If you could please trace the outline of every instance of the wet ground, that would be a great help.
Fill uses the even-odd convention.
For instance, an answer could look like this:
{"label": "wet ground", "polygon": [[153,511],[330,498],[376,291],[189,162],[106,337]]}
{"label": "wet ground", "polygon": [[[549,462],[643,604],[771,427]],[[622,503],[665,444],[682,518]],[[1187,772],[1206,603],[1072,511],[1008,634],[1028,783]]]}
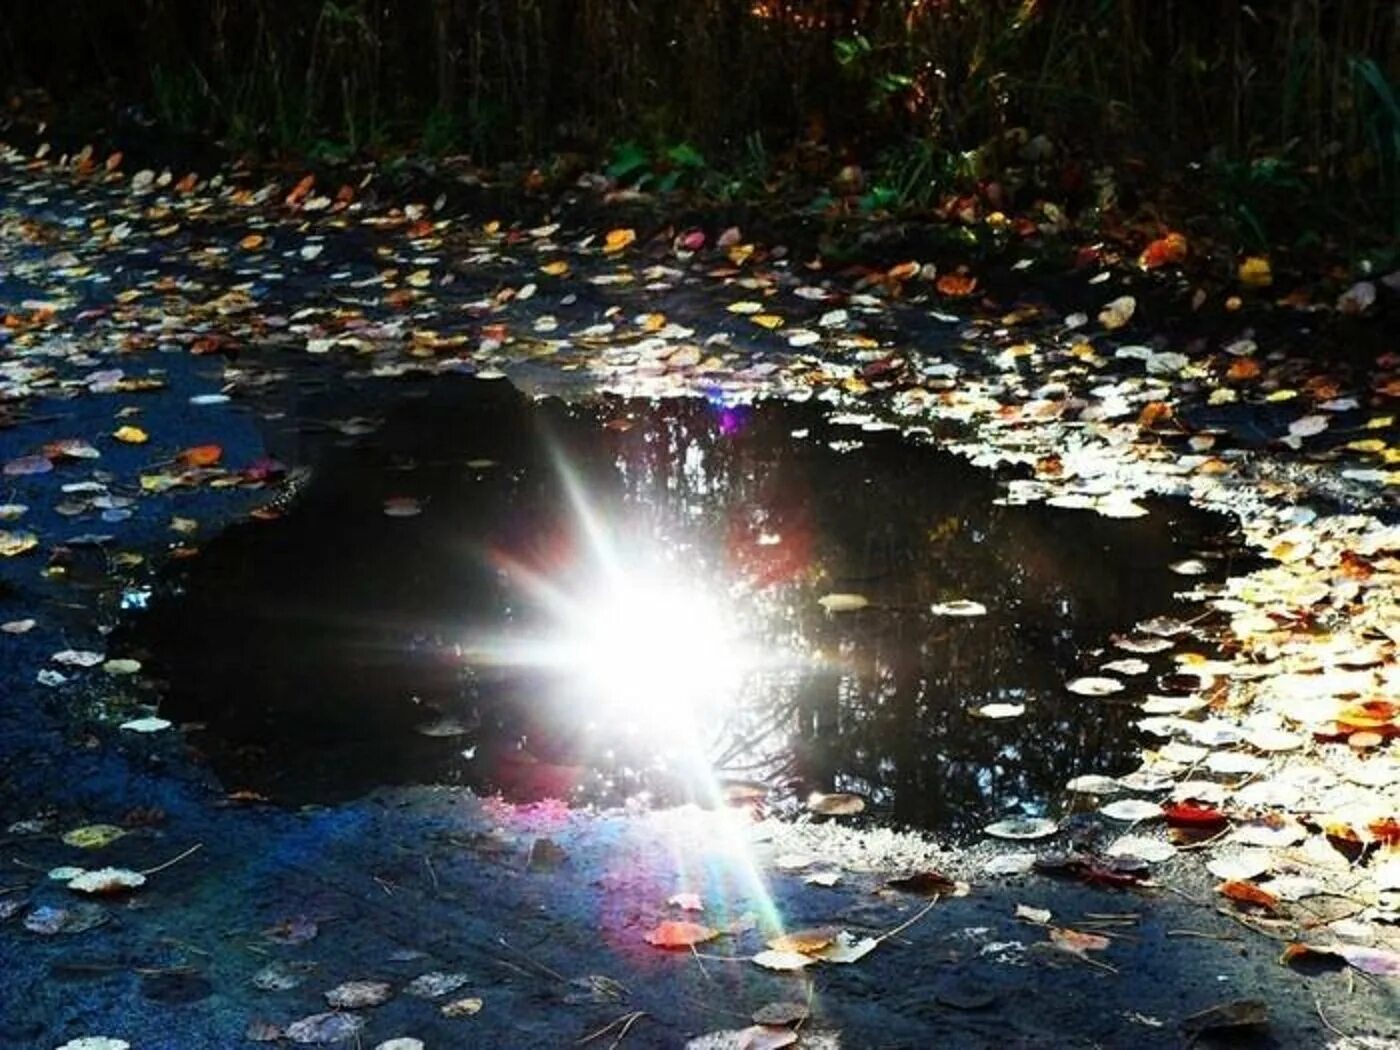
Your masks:
{"label": "wet ground", "polygon": [[[1262,999],[1268,1023],[1206,1032],[1203,1045],[1382,1047],[1395,1040],[1393,979],[1375,968],[1302,972],[1279,961],[1288,942],[1328,936],[1385,949],[1388,917],[1374,841],[1345,857],[1280,850],[1271,907],[1223,902],[1204,840],[1150,833],[1158,862],[1108,852],[1161,816],[1106,818],[1092,793],[1065,794],[1067,778],[1144,771],[1132,790],[1153,796],[1192,776],[1256,842],[1293,834],[1280,784],[1298,734],[1233,722],[1225,690],[1204,718],[1195,695],[1241,653],[1255,679],[1278,671],[1221,612],[1299,626],[1288,647],[1357,622],[1370,640],[1390,542],[1371,518],[1320,519],[1334,532],[1296,533],[1329,507],[1386,509],[1386,427],[1371,424],[1384,375],[1311,386],[1289,360],[1270,361],[1257,406],[1206,403],[1217,346],[1181,355],[1142,322],[1080,336],[1071,308],[1135,288],[1155,311],[1140,274],[1080,280],[1063,302],[1027,276],[1022,306],[901,296],[743,243],[682,259],[666,237],[633,264],[595,230],[493,227],[486,216],[297,202],[220,185],[78,177],[10,160],[2,171],[6,521],[0,799],[0,1045],[47,1050],[83,1036],[110,1036],[146,1050],[420,1038],[433,1047],[671,1046],[748,1025],[751,1011],[780,999],[804,1004],[801,1046],[1183,1046],[1200,1009]],[[795,657],[741,692],[718,741],[684,742],[762,789],[776,820],[702,807],[579,809],[482,797],[459,784],[609,802],[644,787],[664,802],[693,791],[621,717],[583,721],[554,664],[501,657],[501,624],[548,637],[555,607],[518,600],[521,580],[565,578],[571,630],[594,609],[577,505],[560,498],[560,460],[579,474],[616,553],[715,598],[729,631]],[[776,973],[753,960],[776,935],[808,926],[881,940],[861,959]],[[1057,816],[1048,841],[955,850],[889,826],[932,828],[944,844],[1012,812]],[[1353,733],[1348,780],[1384,797],[1386,735]],[[53,869],[105,866],[143,875],[132,893],[87,897]],[[1327,583],[1289,577],[1286,606],[1251,569],[1260,548],[1287,567],[1344,566]],[[808,791],[838,789],[867,801],[856,828],[799,813]],[[1212,754],[1142,737],[1140,700],[1160,732],[1224,746],[1223,774],[1202,785]],[[715,934],[693,953],[654,946],[663,922],[693,919]],[[383,1005],[347,1005],[344,981],[387,981]],[[1192,428],[1132,422],[1164,398]],[[1064,690],[1086,674],[1120,683],[1108,698]],[[600,390],[697,397],[648,403],[599,397]],[[1252,355],[1231,321],[1225,362]],[[633,623],[668,654],[675,632]],[[1228,606],[1197,614],[1226,576]],[[980,602],[985,615],[946,616],[953,602]],[[1304,588],[1326,606],[1295,617]],[[1273,457],[1283,436],[1310,454]],[[1347,667],[1386,666],[1349,650]]]}

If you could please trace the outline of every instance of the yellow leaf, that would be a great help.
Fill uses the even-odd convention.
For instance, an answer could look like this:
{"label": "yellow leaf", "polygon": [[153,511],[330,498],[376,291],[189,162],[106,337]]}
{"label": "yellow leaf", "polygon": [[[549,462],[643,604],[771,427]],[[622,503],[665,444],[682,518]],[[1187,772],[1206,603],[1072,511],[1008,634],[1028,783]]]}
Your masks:
{"label": "yellow leaf", "polygon": [[407,282],[410,286],[418,288],[427,287],[431,282],[431,272],[427,269],[419,269],[409,274],[406,279]]}
{"label": "yellow leaf", "polygon": [[1250,256],[1243,260],[1238,269],[1238,280],[1247,287],[1260,288],[1267,287],[1272,284],[1272,273],[1269,259],[1262,256]]}
{"label": "yellow leaf", "polygon": [[1362,453],[1380,453],[1385,451],[1388,447],[1385,441],[1375,438],[1370,438],[1349,442],[1345,447],[1350,450]]}
{"label": "yellow leaf", "polygon": [[148,441],[148,434],[140,428],[128,425],[118,428],[113,434],[114,438],[125,443],[136,444],[141,444]]}
{"label": "yellow leaf", "polygon": [[608,253],[620,252],[636,241],[636,232],[630,228],[618,228],[609,231],[605,236],[604,251]]}
{"label": "yellow leaf", "polygon": [[771,314],[759,314],[751,317],[753,322],[767,329],[772,330],[782,327],[785,322],[783,318],[777,315]]}
{"label": "yellow leaf", "polygon": [[732,313],[750,315],[760,313],[762,309],[762,305],[759,302],[747,301],[738,301],[730,304],[726,307],[727,311]]}
{"label": "yellow leaf", "polygon": [[73,829],[63,835],[62,840],[66,845],[86,849],[96,849],[104,847],[124,836],[126,832],[121,827],[105,824],[93,824]]}
{"label": "yellow leaf", "polygon": [[36,547],[39,541],[35,534],[27,532],[18,532],[0,531],[0,556],[11,557],[24,553]]}
{"label": "yellow leaf", "polygon": [[540,267],[540,271],[549,276],[562,276],[568,273],[570,268],[569,263],[565,260],[560,259],[549,262]]}

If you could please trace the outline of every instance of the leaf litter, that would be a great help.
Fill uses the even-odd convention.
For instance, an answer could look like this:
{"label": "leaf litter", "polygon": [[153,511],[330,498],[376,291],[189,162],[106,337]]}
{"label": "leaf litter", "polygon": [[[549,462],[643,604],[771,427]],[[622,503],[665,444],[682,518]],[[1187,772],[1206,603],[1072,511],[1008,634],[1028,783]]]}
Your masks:
{"label": "leaf litter", "polygon": [[[1248,544],[1267,561],[1198,594],[1203,616],[1190,622],[1162,616],[1113,641],[1122,651],[1149,657],[1199,635],[1221,655],[1210,675],[1181,675],[1166,683],[1203,706],[1149,716],[1168,743],[1207,749],[1206,761],[1177,761],[1167,747],[1145,754],[1142,782],[1186,783],[1204,770],[1212,779],[1208,807],[1145,802],[1113,810],[1131,821],[1156,806],[1173,832],[1230,831],[1189,856],[1230,885],[1286,871],[1292,850],[1350,852],[1346,868],[1319,867],[1324,892],[1351,894],[1355,877],[1378,915],[1392,908],[1397,776],[1393,753],[1400,726],[1393,703],[1400,622],[1393,600],[1400,536],[1375,513],[1320,513],[1304,506],[1310,483],[1262,473],[1261,462],[1215,449],[1215,434],[1192,433],[1186,450],[1162,455],[1163,428],[1177,423],[1175,380],[1188,366],[1228,377],[1209,397],[1297,408],[1277,441],[1306,462],[1335,433],[1349,396],[1335,381],[1259,384],[1254,349],[1227,345],[1224,356],[1115,343],[1117,331],[1144,323],[1136,295],[1103,299],[1095,318],[1104,331],[1011,354],[1008,360],[1066,368],[1084,401],[1076,419],[1044,416],[1002,378],[926,372],[930,380],[885,392],[894,417],[939,417],[981,426],[982,447],[965,446],[969,456],[988,465],[1019,462],[1036,471],[1033,484],[1008,486],[1015,497],[1110,515],[1144,513],[1140,498],[1170,491],[1237,516]],[[1364,509],[1373,493],[1395,484],[1391,418],[1381,407],[1400,393],[1392,374],[1371,383],[1378,408],[1352,437],[1337,475]],[[227,466],[222,446],[208,442],[187,447],[138,479],[145,498],[186,487],[264,484]],[[525,233],[546,274],[561,277],[592,252],[624,268],[640,248],[635,230],[623,226],[586,240],[568,261],[549,233]],[[101,454],[96,444],[66,437],[4,463],[6,476],[28,486],[64,476]],[[394,333],[349,334],[361,326],[312,312],[327,353],[379,354],[382,375],[403,374]],[[482,373],[508,366],[513,353],[535,353],[503,323],[475,345]],[[34,908],[24,921],[32,932],[72,931],[106,916],[79,906]],[[740,361],[725,366],[757,387],[780,394],[813,384],[813,370],[752,372]],[[865,310],[885,308],[879,303],[823,310],[799,342],[808,347],[843,331]],[[1169,269],[1186,259],[1185,237],[1157,236],[1134,258],[1143,270]],[[1384,290],[1361,280],[1319,307],[1357,316],[1373,309]],[[161,381],[116,371],[84,380],[87,396],[160,387]],[[574,354],[610,370],[608,336],[580,332],[576,344],[549,347],[562,361]],[[1040,817],[999,822],[986,830],[995,837],[1034,839],[1055,834],[1059,823]],[[964,269],[937,278],[937,294],[969,308],[979,280]],[[1258,255],[1240,261],[1236,277],[1245,288],[1265,288],[1278,280],[1268,258]],[[49,542],[33,531],[0,532],[0,554],[18,558]],[[35,180],[69,177],[60,163],[18,156],[7,148],[6,164],[44,174]],[[814,381],[862,398],[876,383],[834,370]],[[194,179],[214,212],[247,206],[232,190]],[[720,247],[727,266],[745,267],[761,250],[727,234]],[[7,366],[2,378],[10,397],[43,396],[24,369]],[[407,290],[430,304],[436,273],[420,266],[405,270]],[[1130,692],[1119,679],[1088,677],[1069,683],[1091,697]],[[74,875],[117,890],[143,873],[114,868]],[[275,250],[284,232],[270,228],[234,242],[247,253]],[[790,322],[755,291],[748,317],[770,319],[754,327],[775,329]],[[504,243],[499,229],[474,237],[473,257],[489,263]],[[997,329],[970,324],[964,336],[968,347],[999,350]],[[833,615],[870,606],[862,595],[831,594],[821,603]],[[986,864],[989,874],[1025,872],[1029,854],[1007,854]],[[101,663],[110,676],[138,675],[140,663],[122,656]],[[661,389],[682,389],[692,380],[678,358],[678,372],[661,374]],[[1135,364],[1140,374],[1106,382],[1111,359]],[[116,441],[141,446],[150,436],[140,428],[120,427]],[[428,329],[413,344],[450,352],[450,342]],[[300,206],[312,191],[298,185],[273,196]],[[704,235],[677,237],[678,248],[695,254],[706,247]],[[1209,565],[1180,564],[1191,581],[1210,577]],[[153,176],[127,180],[133,196],[151,191]],[[901,263],[885,275],[900,283],[920,271]],[[1122,840],[1125,857],[1159,840]],[[194,396],[194,406],[226,402],[223,393]],[[1133,678],[1138,662],[1105,668]],[[832,300],[831,290],[817,288],[812,303]],[[1010,426],[1036,423],[1005,442]],[[1059,469],[1036,469],[1053,452]],[[366,214],[367,229],[386,217]],[[530,299],[523,284],[512,298]]]}

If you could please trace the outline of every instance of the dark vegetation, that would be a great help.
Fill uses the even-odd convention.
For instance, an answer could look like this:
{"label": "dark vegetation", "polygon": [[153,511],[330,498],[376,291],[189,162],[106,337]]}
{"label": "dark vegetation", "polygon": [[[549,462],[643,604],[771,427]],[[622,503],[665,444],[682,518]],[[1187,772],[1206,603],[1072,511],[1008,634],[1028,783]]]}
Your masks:
{"label": "dark vegetation", "polygon": [[0,27],[0,55],[21,100],[54,99],[71,120],[80,110],[105,121],[114,109],[170,127],[214,131],[240,151],[328,159],[387,154],[468,155],[477,163],[524,162],[538,183],[604,164],[618,185],[650,191],[684,189],[723,199],[750,199],[786,189],[823,208],[822,188],[863,211],[935,209],[976,190],[988,212],[1049,199],[1080,213],[1145,203],[1171,213],[1174,198],[1208,202],[1218,234],[1247,249],[1317,241],[1345,227],[1354,241],[1377,243],[1400,232],[1400,7],[1377,0],[1275,0],[1253,4],[1181,0],[328,0],[59,1],[13,7]]}

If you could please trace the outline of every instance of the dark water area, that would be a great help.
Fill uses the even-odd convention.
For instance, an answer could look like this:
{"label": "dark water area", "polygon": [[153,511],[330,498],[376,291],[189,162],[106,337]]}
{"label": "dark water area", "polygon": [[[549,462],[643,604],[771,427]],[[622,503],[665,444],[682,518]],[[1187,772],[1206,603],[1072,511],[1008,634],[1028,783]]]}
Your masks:
{"label": "dark water area", "polygon": [[[695,769],[769,786],[776,806],[821,790],[863,794],[875,819],[962,836],[1005,813],[1055,810],[1071,776],[1130,771],[1140,743],[1134,705],[1172,665],[1168,652],[1112,702],[1073,695],[1063,683],[1125,653],[1105,648],[1139,619],[1193,609],[1172,596],[1192,583],[1168,570],[1175,559],[1204,553],[1214,579],[1229,570],[1221,520],[1164,500],[1147,517],[1115,521],[1082,510],[999,505],[995,478],[932,446],[796,403],[724,408],[698,400],[535,402],[505,383],[462,379],[411,392],[373,423],[337,420],[337,437],[318,446],[309,478],[281,513],[232,527],[176,567],[123,632],[163,684],[162,714],[197,727],[190,737],[229,790],[251,789],[288,804],[341,801],[385,784],[452,783],[519,797],[614,802],[639,795],[663,802],[707,795]],[[324,425],[331,407],[309,397],[282,421],[284,434]],[[965,599],[982,604],[985,616],[936,616],[933,605]],[[661,578],[679,603],[643,604]],[[860,595],[864,608],[832,611],[830,595]],[[748,661],[729,678],[714,674],[741,647]],[[982,717],[987,704],[1025,708],[1016,718]]]}

